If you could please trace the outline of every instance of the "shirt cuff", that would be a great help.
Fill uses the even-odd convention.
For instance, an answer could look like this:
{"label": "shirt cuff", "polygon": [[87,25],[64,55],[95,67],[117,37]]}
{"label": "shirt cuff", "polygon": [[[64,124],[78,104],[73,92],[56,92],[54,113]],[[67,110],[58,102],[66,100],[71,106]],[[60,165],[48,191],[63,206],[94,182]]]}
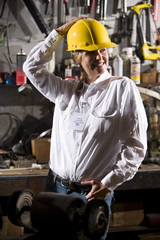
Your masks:
{"label": "shirt cuff", "polygon": [[52,47],[53,50],[56,49],[56,48],[59,44],[63,38],[63,36],[59,34],[58,33],[54,28],[46,38],[44,42],[45,42],[45,44],[48,48]]}
{"label": "shirt cuff", "polygon": [[114,171],[112,171],[106,175],[102,180],[101,182],[111,191],[115,190],[116,188],[124,182],[122,178],[116,175],[115,175]]}

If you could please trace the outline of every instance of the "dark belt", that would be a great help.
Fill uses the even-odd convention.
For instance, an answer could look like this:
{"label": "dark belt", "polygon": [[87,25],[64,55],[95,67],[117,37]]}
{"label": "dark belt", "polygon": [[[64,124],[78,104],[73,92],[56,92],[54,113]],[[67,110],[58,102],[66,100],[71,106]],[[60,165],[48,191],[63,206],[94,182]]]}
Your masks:
{"label": "dark belt", "polygon": [[61,185],[62,186],[74,191],[79,192],[89,192],[91,189],[91,185],[83,185],[79,182],[72,182],[72,181],[61,178],[61,177],[52,171],[53,176],[54,174],[55,180],[55,181],[59,182]]}

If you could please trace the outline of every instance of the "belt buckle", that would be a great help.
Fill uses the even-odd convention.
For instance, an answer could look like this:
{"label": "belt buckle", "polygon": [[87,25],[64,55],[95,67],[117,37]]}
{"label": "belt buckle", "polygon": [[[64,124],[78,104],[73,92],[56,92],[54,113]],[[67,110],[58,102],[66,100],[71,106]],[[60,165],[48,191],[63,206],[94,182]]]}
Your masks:
{"label": "belt buckle", "polygon": [[65,180],[61,178],[60,183],[62,187],[66,187],[64,184],[64,182]]}
{"label": "belt buckle", "polygon": [[[63,179],[62,178],[60,182],[63,187],[66,187],[70,189],[74,189],[74,183],[71,181]],[[66,181],[66,185],[65,183]]]}

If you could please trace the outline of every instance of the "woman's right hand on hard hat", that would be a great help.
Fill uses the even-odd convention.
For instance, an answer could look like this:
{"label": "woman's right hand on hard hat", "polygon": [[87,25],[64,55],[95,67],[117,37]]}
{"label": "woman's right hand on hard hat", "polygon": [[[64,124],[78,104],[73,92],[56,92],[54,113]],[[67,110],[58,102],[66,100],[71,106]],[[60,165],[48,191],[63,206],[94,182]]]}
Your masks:
{"label": "woman's right hand on hard hat", "polygon": [[63,25],[56,29],[56,30],[60,35],[64,35],[69,29],[73,24],[79,20],[83,19],[87,19],[87,17],[77,17],[79,18],[75,18],[67,22]]}

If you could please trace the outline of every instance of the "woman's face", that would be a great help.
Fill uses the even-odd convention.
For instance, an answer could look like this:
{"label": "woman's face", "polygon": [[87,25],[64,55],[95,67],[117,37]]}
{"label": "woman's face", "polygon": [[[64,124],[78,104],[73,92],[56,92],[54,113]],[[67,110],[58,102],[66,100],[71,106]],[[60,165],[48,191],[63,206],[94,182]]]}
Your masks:
{"label": "woman's face", "polygon": [[89,83],[94,82],[96,79],[106,71],[108,64],[108,56],[107,49],[106,48],[102,49],[93,51],[86,51],[85,54],[83,54],[81,61],[81,65],[86,74],[88,84]]}

